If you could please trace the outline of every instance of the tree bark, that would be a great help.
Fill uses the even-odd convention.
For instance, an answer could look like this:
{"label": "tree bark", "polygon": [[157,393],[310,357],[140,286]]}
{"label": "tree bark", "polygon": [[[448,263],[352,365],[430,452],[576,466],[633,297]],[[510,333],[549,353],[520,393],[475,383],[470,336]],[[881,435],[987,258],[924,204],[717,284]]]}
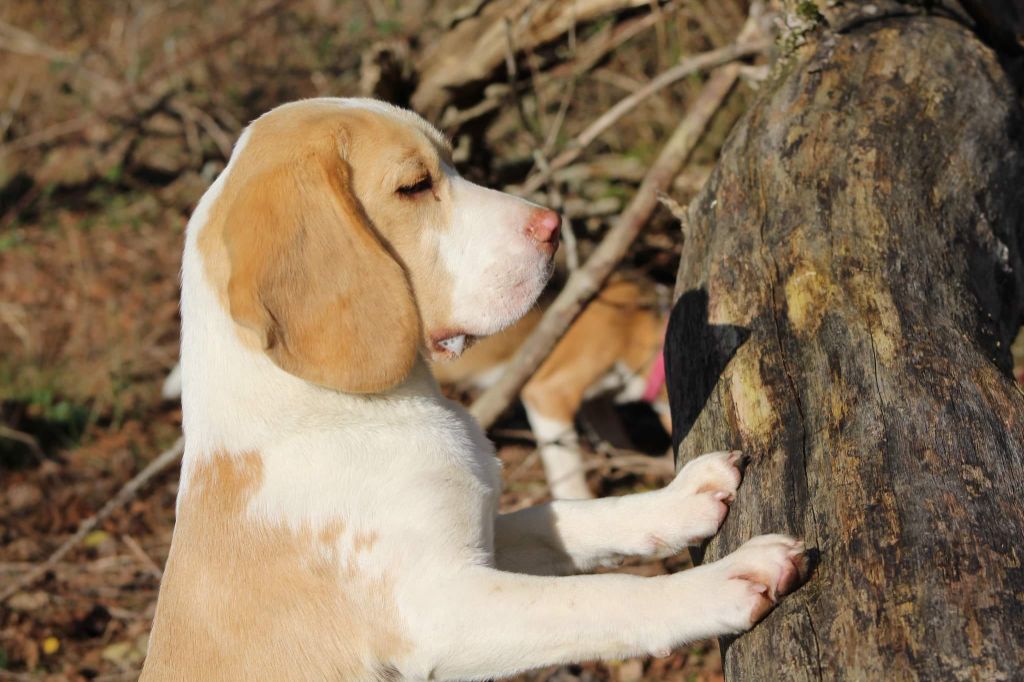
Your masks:
{"label": "tree bark", "polygon": [[1009,345],[1021,321],[1024,268],[1020,248],[1024,225],[1024,124],[1017,95],[994,54],[965,27],[946,18],[903,16],[863,21],[841,33],[822,32],[784,61],[726,145],[719,166],[690,208],[666,357],[679,466],[703,451],[740,447],[751,456],[743,485],[721,533],[706,549],[706,559],[718,559],[759,532],[787,532],[802,537],[818,557],[810,580],[750,633],[722,645],[726,675],[729,680],[1009,680],[1024,677],[1024,475],[1024,395],[1010,377]]}

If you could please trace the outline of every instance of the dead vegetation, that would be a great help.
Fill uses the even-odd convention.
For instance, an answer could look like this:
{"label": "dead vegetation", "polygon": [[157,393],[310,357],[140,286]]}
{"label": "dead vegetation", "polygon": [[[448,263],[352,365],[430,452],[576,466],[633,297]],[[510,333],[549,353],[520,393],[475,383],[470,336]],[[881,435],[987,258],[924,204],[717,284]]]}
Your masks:
{"label": "dead vegetation", "polygon": [[[122,486],[179,437],[180,411],[159,401],[159,383],[177,355],[177,280],[184,223],[201,192],[223,167],[234,139],[247,121],[280,102],[308,96],[369,94],[414,106],[440,124],[452,138],[462,171],[489,185],[514,188],[562,211],[568,219],[567,259],[579,285],[547,332],[555,336],[610,270],[622,266],[671,286],[682,245],[673,215],[655,204],[659,190],[684,203],[699,188],[723,140],[758,84],[775,14],[752,12],[747,0],[471,0],[463,3],[384,0],[236,0],[85,3],[9,0],[0,9],[0,341],[0,590],[13,593],[0,605],[0,679],[135,679],[172,529],[177,470],[168,466],[96,519]],[[523,680],[720,679],[716,645],[707,642],[668,658],[542,671]],[[513,418],[496,431],[506,463],[508,507],[533,503],[545,493],[532,443]],[[659,485],[666,469],[598,443],[593,475],[606,495]],[[665,145],[688,120],[685,144]],[[510,388],[490,411],[495,418],[516,389]],[[80,529],[78,540],[54,560],[52,554]],[[607,234],[620,236],[615,248],[599,246]],[[661,564],[627,568],[636,571],[664,571]]]}

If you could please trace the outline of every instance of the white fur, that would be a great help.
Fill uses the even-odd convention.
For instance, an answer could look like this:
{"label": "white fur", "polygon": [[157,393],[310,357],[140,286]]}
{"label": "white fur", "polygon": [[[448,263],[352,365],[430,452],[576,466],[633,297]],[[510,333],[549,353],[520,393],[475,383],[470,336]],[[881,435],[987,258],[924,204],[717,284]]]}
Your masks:
{"label": "white fur", "polygon": [[161,389],[161,397],[166,400],[176,400],[180,398],[182,389],[181,386],[181,368],[180,363],[174,366],[163,382]]}
{"label": "white fur", "polygon": [[[249,135],[244,133],[227,168],[202,199],[188,225],[182,279],[182,387],[186,444],[180,492],[187,491],[195,462],[214,453],[258,453],[263,462],[263,484],[249,506],[253,518],[314,529],[333,519],[344,519],[344,532],[330,551],[349,553],[357,533],[374,531],[379,541],[357,558],[362,571],[391,577],[401,621],[398,626],[409,648],[393,665],[405,679],[487,679],[553,663],[663,652],[694,639],[743,631],[762,597],[755,575],[769,587],[779,580],[800,545],[782,536],[763,536],[721,561],[676,575],[650,578],[622,575],[548,577],[524,573],[559,573],[586,569],[628,555],[660,555],[703,540],[716,531],[724,513],[724,501],[714,495],[732,496],[740,480],[732,457],[722,453],[705,456],[687,466],[672,485],[661,491],[616,499],[556,503],[498,516],[499,465],[483,432],[461,407],[443,398],[422,358],[404,383],[379,396],[348,395],[312,385],[280,369],[268,357],[241,344],[236,327],[207,280],[196,240]],[[455,229],[440,245],[446,266],[457,277],[453,297],[459,322],[472,334],[496,330],[523,313],[533,303],[528,278],[541,276],[537,259],[501,232],[524,221],[532,205],[513,197],[477,187],[452,175]],[[483,286],[498,274],[523,280],[521,298],[499,297]],[[392,106],[348,102],[387,115],[396,115]]]}
{"label": "white fur", "polygon": [[557,499],[584,499],[593,497],[585,481],[585,466],[579,447],[579,437],[572,423],[548,417],[524,403],[531,429],[535,436],[548,483],[553,497]]}
{"label": "white fur", "polygon": [[440,235],[439,250],[446,268],[456,283],[451,293],[455,326],[475,336],[486,336],[497,332],[517,320],[529,310],[539,293],[533,286],[538,277],[546,281],[551,274],[553,261],[536,259],[536,246],[527,239],[514,237],[521,233],[536,205],[510,195],[473,184],[461,178],[454,169],[446,167],[445,172],[449,179],[454,210],[451,228]]}

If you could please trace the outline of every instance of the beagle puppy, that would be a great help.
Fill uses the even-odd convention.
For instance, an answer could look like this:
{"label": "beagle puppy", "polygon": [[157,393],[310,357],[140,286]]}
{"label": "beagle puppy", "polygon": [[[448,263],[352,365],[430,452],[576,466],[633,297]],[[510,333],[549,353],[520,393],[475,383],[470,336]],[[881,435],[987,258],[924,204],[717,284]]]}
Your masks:
{"label": "beagle puppy", "polygon": [[779,535],[758,536],[722,560],[670,576],[570,575],[629,556],[657,556],[701,542],[716,533],[740,482],[737,453],[714,453],[694,459],[662,490],[613,499],[558,502],[498,515],[499,464],[485,435],[462,408],[442,397],[425,359],[457,355],[470,338],[495,333],[529,311],[550,273],[560,221],[554,212],[465,181],[454,171],[446,139],[416,115],[373,100],[314,99],[280,106],[252,123],[240,137],[227,167],[201,200],[187,228],[182,277],[182,387],[186,442],[174,530],[142,680],[483,680],[549,664],[670,651],[688,641],[746,630],[801,579],[804,562],[801,542]]}
{"label": "beagle puppy", "polygon": [[[520,395],[538,449],[552,497],[559,499],[585,499],[593,496],[585,477],[586,469],[574,420],[584,401],[597,394],[613,394],[616,402],[646,401],[656,411],[667,433],[671,431],[662,355],[662,346],[666,317],[660,313],[656,294],[639,282],[615,275],[574,322],[545,361],[525,385]],[[479,390],[488,388],[503,374],[515,353],[539,322],[544,312],[535,307],[509,328],[472,346],[459,359],[434,365],[433,372],[441,383]]]}

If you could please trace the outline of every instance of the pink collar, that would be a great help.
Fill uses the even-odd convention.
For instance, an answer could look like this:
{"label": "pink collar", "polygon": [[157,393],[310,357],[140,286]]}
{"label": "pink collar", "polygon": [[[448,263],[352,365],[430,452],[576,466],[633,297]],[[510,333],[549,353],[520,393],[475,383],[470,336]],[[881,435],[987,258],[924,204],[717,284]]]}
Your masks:
{"label": "pink collar", "polygon": [[666,379],[665,372],[664,350],[662,346],[658,353],[647,377],[645,388],[642,398],[645,402],[652,403],[656,401],[662,388],[664,387]]}

